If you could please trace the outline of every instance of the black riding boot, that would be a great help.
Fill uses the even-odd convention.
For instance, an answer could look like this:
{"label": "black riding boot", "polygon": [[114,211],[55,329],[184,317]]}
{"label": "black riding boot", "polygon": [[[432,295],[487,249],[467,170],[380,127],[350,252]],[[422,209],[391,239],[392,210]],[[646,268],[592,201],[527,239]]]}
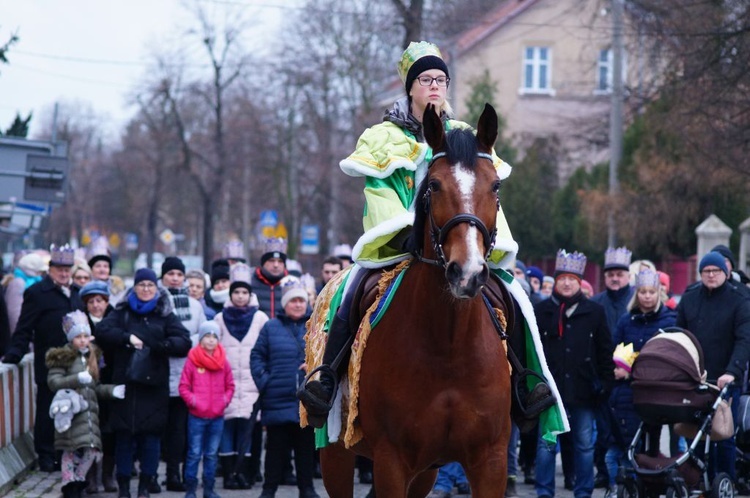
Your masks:
{"label": "black riding boot", "polygon": [[[327,420],[331,407],[341,372],[346,366],[350,355],[351,335],[348,318],[341,318],[337,312],[332,321],[323,358],[323,364],[308,375],[308,381],[297,391],[297,396],[307,410],[309,424],[316,428],[321,428]],[[319,380],[309,380],[315,372],[320,372]]]}

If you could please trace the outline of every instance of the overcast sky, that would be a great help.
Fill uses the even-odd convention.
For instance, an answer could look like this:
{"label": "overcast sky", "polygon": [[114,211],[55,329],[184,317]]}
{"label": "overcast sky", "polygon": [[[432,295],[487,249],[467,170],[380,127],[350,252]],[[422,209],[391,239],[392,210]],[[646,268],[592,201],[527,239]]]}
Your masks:
{"label": "overcast sky", "polygon": [[[109,116],[118,128],[134,111],[126,105],[126,94],[144,74],[154,47],[173,42],[192,19],[179,0],[0,0],[0,44],[4,44],[12,33],[17,33],[20,41],[12,46],[8,54],[9,64],[0,65],[0,128],[7,129],[18,111],[24,116],[33,111],[30,137],[36,133],[42,116],[50,114],[54,104],[57,100],[76,101],[90,105],[95,112]],[[223,1],[197,0],[203,4],[216,9],[247,5],[253,19],[268,29],[275,29],[288,6],[297,2],[286,0],[227,0]]]}

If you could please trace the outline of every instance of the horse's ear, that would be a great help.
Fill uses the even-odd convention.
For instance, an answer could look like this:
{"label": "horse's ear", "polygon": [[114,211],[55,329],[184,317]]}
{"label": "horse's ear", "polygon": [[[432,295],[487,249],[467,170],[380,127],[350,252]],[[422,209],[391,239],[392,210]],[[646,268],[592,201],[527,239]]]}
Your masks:
{"label": "horse's ear", "polygon": [[432,149],[434,151],[442,150],[445,134],[441,120],[437,113],[434,104],[428,104],[425,109],[423,117],[423,127],[425,139],[427,143]]}
{"label": "horse's ear", "polygon": [[498,120],[496,112],[492,106],[487,102],[479,119],[477,129],[477,139],[479,144],[482,149],[488,152],[492,149],[497,138],[498,128]]}

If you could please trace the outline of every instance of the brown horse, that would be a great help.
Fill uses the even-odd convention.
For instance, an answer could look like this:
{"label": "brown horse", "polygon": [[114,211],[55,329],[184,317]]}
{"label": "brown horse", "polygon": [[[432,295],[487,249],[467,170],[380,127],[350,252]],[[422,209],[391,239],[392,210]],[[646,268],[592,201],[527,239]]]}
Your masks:
{"label": "brown horse", "polygon": [[[504,496],[507,473],[507,448],[511,428],[510,409],[510,371],[503,344],[483,301],[481,290],[490,276],[486,260],[494,240],[500,182],[493,166],[491,151],[497,135],[498,120],[494,109],[487,104],[478,124],[476,136],[469,130],[453,130],[446,133],[433,108],[426,109],[423,126],[426,140],[435,154],[418,194],[414,227],[420,255],[408,269],[392,303],[370,335],[361,365],[359,409],[363,440],[351,449],[374,460],[375,494],[382,498],[423,498],[430,492],[439,466],[455,460],[463,464],[475,498]],[[338,443],[323,449],[321,459],[325,487],[332,498],[352,498],[354,454]]]}

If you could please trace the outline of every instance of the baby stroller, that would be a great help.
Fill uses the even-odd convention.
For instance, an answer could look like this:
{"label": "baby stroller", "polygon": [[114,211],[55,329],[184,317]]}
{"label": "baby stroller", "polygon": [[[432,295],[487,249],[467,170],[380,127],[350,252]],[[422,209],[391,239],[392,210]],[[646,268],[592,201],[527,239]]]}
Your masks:
{"label": "baby stroller", "polygon": [[[642,421],[628,449],[628,459],[632,468],[619,470],[617,498],[655,498],[663,494],[668,498],[687,498],[692,494],[715,498],[734,498],[734,487],[729,474],[719,473],[709,483],[707,455],[703,460],[698,450],[701,445],[708,456],[711,439],[727,439],[733,432],[731,411],[726,400],[728,385],[721,390],[707,383],[702,349],[696,338],[688,330],[672,327],[660,331],[644,345],[632,368],[633,403]],[[686,453],[669,458],[659,455],[659,441],[648,441],[649,428],[659,427],[665,424],[675,424],[675,431],[692,440]]]}

